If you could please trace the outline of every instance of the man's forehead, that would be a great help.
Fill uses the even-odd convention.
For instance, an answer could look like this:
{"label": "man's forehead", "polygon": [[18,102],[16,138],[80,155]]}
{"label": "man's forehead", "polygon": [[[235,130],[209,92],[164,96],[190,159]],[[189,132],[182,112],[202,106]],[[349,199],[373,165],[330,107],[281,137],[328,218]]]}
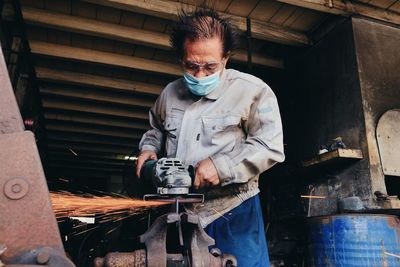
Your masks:
{"label": "man's forehead", "polygon": [[216,37],[208,38],[191,39],[187,38],[184,42],[184,46],[183,46],[185,54],[186,56],[188,53],[193,54],[220,54],[222,55],[223,50],[223,46],[222,41],[218,36],[214,36]]}

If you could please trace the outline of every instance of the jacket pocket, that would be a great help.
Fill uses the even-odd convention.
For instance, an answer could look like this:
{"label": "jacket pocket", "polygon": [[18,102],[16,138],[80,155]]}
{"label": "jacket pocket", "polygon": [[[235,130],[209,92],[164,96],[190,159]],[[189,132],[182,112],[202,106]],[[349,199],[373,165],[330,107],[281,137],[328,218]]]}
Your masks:
{"label": "jacket pocket", "polygon": [[179,135],[181,127],[181,125],[184,113],[184,110],[173,108],[168,112],[167,112],[163,125],[164,125],[165,143],[165,148],[166,156],[169,157],[174,157],[176,153]]}
{"label": "jacket pocket", "polygon": [[203,132],[203,143],[214,146],[219,146],[222,150],[227,151],[232,150],[236,143],[240,142],[243,137],[243,132],[241,128],[241,116],[233,115],[225,115],[227,116],[216,117],[202,116]]}

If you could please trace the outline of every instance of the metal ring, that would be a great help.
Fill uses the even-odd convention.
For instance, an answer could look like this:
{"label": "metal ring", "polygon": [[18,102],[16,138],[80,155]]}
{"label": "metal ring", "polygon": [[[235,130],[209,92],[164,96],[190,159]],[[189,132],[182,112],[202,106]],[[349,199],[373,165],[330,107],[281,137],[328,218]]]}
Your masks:
{"label": "metal ring", "polygon": [[16,200],[22,198],[28,193],[29,189],[29,184],[25,179],[21,178],[12,178],[5,183],[4,188],[4,194],[10,199]]}

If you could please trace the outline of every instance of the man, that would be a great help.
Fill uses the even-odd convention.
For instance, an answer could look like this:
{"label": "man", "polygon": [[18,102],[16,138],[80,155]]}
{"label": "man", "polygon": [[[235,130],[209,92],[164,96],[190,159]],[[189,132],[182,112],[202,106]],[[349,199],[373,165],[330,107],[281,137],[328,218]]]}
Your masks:
{"label": "man", "polygon": [[258,178],[260,173],[270,168],[276,163],[284,160],[281,119],[276,98],[271,89],[261,80],[253,76],[225,67],[236,42],[236,36],[230,24],[212,10],[199,9],[190,14],[183,14],[173,28],[170,42],[177,53],[183,68],[184,76],[166,86],[150,111],[150,122],[152,129],[145,133],[139,145],[141,151],[137,161],[137,176],[145,160],[157,158],[157,154],[166,157],[177,157],[187,164],[196,166],[194,187],[205,193],[205,203],[185,207],[199,215],[201,223],[211,237],[215,239],[216,245],[224,253],[230,253],[237,257],[239,266],[270,266],[259,199]]}

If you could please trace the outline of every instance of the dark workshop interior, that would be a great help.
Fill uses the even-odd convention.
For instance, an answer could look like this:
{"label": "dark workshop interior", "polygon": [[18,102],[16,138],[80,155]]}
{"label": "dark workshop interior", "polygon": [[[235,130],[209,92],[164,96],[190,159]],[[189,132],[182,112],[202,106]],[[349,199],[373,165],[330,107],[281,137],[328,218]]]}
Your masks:
{"label": "dark workshop interior", "polygon": [[[400,0],[221,0],[217,1],[183,0],[0,0],[0,35],[2,52],[8,75],[25,130],[33,132],[43,168],[49,190],[84,195],[142,197],[146,190],[137,183],[134,160],[141,136],[149,128],[148,111],[165,85],[181,76],[182,72],[169,43],[171,25],[180,10],[193,10],[196,5],[207,4],[231,19],[240,34],[240,46],[231,57],[228,67],[252,74],[262,79],[272,88],[278,99],[283,123],[286,160],[262,174],[260,181],[261,199],[271,266],[400,266],[400,223],[397,217],[400,213],[400,80]],[[355,265],[338,265],[319,262],[318,246],[313,246],[313,219],[331,220],[341,214],[378,214],[397,223],[397,252],[388,249],[383,258],[385,265]],[[48,242],[55,245],[61,236],[61,249],[76,266],[93,266],[94,259],[112,252],[130,252],[145,248],[138,239],[167,207],[156,207],[101,222],[101,214],[91,214],[97,220],[87,223],[68,217],[57,218],[60,234]],[[2,92],[0,111],[0,159],[10,158],[10,141],[1,141],[1,136],[9,133],[6,123],[8,98]],[[6,230],[0,230],[0,266],[17,255],[22,247],[6,244],[14,239],[5,237]],[[0,218],[0,225],[16,221],[13,210]],[[0,213],[7,205],[9,200],[4,195],[0,199]],[[2,242],[9,247],[3,260],[1,249]],[[0,170],[6,170],[9,166],[4,159]],[[0,187],[6,185],[0,176]],[[35,231],[34,225],[24,229]],[[8,88],[2,81],[2,91]],[[37,246],[36,240],[30,248]]]}

